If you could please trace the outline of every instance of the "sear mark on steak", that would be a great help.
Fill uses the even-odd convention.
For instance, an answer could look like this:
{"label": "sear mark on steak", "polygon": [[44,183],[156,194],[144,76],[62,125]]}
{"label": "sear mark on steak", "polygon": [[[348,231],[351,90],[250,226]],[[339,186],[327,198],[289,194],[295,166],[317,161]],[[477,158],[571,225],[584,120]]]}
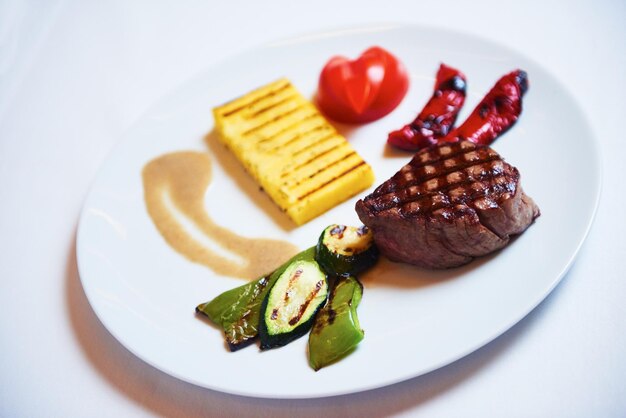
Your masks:
{"label": "sear mark on steak", "polygon": [[476,257],[488,254],[503,247],[508,243],[511,236],[522,233],[540,213],[533,200],[522,191],[519,171],[507,163],[491,148],[465,141],[454,143],[443,143],[426,148],[417,153],[410,162],[370,194],[356,203],[356,211],[361,221],[372,230],[377,246],[389,259],[428,268],[447,268],[459,266],[469,262]]}

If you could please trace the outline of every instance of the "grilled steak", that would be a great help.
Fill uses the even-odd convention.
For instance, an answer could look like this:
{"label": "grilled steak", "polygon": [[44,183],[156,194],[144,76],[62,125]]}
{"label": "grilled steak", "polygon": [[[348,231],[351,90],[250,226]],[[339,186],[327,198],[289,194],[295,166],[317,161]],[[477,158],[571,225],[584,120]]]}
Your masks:
{"label": "grilled steak", "polygon": [[412,160],[393,176],[356,204],[356,211],[362,222],[372,230],[377,245],[383,254],[392,260],[404,262],[428,268],[448,268],[463,265],[476,257],[484,255],[501,248],[507,244],[511,236],[522,233],[539,214],[539,208],[523,191],[519,183],[520,177],[518,170],[507,163],[491,148],[465,141],[454,143],[444,143],[426,148],[415,154]]}

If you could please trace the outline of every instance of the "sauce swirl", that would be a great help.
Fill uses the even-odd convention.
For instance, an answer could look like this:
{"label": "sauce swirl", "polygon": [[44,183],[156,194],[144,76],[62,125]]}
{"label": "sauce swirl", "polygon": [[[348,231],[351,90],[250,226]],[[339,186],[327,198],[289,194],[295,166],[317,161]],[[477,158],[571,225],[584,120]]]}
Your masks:
{"label": "sauce swirl", "polygon": [[[201,152],[183,151],[165,154],[152,160],[145,165],[142,171],[144,198],[148,212],[158,231],[172,248],[191,261],[205,265],[218,274],[228,276],[249,279],[255,279],[274,270],[298,251],[297,247],[286,241],[260,238],[256,239],[244,237],[214,222],[205,208],[204,197],[211,180],[211,161],[209,155]],[[177,217],[175,212],[179,212],[186,220],[193,224],[201,234],[215,244],[214,249],[203,244],[187,230]]]}

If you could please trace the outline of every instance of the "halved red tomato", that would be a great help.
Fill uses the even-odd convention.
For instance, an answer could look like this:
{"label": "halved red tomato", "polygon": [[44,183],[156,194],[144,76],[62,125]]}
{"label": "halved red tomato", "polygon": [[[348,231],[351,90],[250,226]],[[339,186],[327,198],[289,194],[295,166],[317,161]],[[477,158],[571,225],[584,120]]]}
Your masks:
{"label": "halved red tomato", "polygon": [[322,70],[319,81],[317,96],[317,103],[321,110],[329,117],[339,122],[350,123],[360,123],[369,122],[380,118],[391,112],[403,99],[408,89],[409,81],[407,72],[403,64],[394,56],[383,48],[375,46],[365,50],[355,61],[341,56],[337,56],[330,59]]}

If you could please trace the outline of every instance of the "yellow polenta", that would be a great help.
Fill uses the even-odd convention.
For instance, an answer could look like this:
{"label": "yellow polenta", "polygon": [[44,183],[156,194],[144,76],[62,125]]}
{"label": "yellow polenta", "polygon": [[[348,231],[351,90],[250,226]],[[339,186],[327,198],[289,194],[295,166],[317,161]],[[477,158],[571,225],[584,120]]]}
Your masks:
{"label": "yellow polenta", "polygon": [[351,145],[329,124],[312,103],[304,98],[287,79],[280,79],[214,109],[215,124],[222,140],[272,199],[299,226],[372,185],[374,177],[371,167],[359,156]]}

